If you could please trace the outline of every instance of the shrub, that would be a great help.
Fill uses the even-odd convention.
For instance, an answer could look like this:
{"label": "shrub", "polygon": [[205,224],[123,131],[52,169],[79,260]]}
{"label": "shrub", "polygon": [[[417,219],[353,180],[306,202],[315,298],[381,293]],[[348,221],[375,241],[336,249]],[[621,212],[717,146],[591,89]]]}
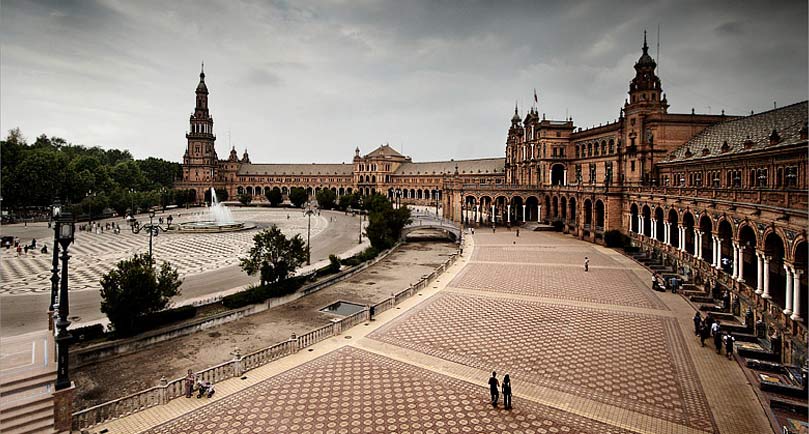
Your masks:
{"label": "shrub", "polygon": [[270,298],[277,297],[293,293],[305,284],[309,276],[298,276],[277,282],[271,284],[254,286],[244,290],[227,296],[223,298],[222,303],[226,308],[233,309],[253,304],[261,303]]}
{"label": "shrub", "polygon": [[162,326],[192,318],[196,316],[197,310],[195,306],[189,305],[187,306],[182,306],[177,308],[160,311],[145,316],[139,320],[138,327],[140,331],[147,331],[162,327]]}
{"label": "shrub", "polygon": [[70,343],[73,344],[80,342],[91,341],[100,338],[105,337],[105,330],[103,325],[99,324],[95,324],[87,326],[81,327],[71,330],[70,331],[71,337]]}

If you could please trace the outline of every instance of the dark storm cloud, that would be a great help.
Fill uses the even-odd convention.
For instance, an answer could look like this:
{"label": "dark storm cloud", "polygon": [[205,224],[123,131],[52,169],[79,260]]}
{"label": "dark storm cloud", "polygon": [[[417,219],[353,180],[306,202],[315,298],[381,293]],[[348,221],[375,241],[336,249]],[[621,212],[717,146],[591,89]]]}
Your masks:
{"label": "dark storm cloud", "polygon": [[653,56],[657,57],[657,25],[661,25],[660,76],[673,112],[710,112],[746,113],[807,99],[807,5],[805,1],[767,2],[636,1],[624,2],[574,1],[435,1],[355,0],[240,2],[178,0],[170,2],[100,0],[94,1],[4,2],[0,22],[0,74],[0,121],[4,130],[19,125],[29,137],[45,132],[79,143],[129,147],[138,157],[152,154],[177,161],[182,154],[188,113],[192,110],[199,63],[204,60],[220,154],[224,155],[228,133],[237,148],[249,147],[253,161],[348,161],[356,145],[364,151],[386,141],[418,160],[500,156],[515,99],[523,109],[533,101],[533,87],[540,93],[540,112],[558,120],[572,114],[576,125],[586,126],[614,120],[625,97],[646,28]]}

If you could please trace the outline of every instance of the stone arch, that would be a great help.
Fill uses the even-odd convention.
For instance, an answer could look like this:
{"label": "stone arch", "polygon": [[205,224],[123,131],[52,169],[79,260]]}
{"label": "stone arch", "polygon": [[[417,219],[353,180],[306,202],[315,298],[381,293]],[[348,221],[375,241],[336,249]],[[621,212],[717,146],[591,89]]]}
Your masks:
{"label": "stone arch", "polygon": [[377,176],[373,175],[371,177],[371,183],[376,183],[376,177]]}
{"label": "stone arch", "polygon": [[712,240],[713,230],[713,221],[707,213],[702,213],[699,219],[699,228],[702,233],[701,240],[701,247],[702,259],[708,262],[712,261],[713,255],[713,244]]}
{"label": "stone arch", "polygon": [[561,196],[560,199],[559,209],[560,211],[560,217],[563,222],[567,222],[567,199],[565,196]]}
{"label": "stone arch", "polygon": [[670,208],[668,213],[669,231],[669,241],[672,246],[676,247],[680,247],[679,232],[678,228],[679,218],[679,214],[675,208]]}
{"label": "stone arch", "polygon": [[237,195],[240,195],[245,194],[245,188],[242,186],[238,186],[237,189]]}
{"label": "stone arch", "polygon": [[345,190],[344,187],[340,187],[338,190],[337,194],[340,196],[343,196],[345,194]]}
{"label": "stone arch", "polygon": [[526,217],[527,221],[538,221],[538,214],[539,199],[535,196],[528,196],[525,201],[526,207]]}
{"label": "stone arch", "polygon": [[495,208],[496,222],[501,223],[505,223],[507,217],[506,212],[507,214],[507,207],[506,205],[508,201],[506,197],[501,195],[495,198]]}
{"label": "stone arch", "polygon": [[[526,220],[523,217],[523,207],[524,203],[521,196],[512,196],[510,200],[511,208],[511,222],[522,222]],[[527,216],[527,208],[525,211],[526,218]]]}
{"label": "stone arch", "polygon": [[656,232],[656,228],[652,228],[651,214],[651,210],[648,205],[644,205],[642,209],[642,216],[644,223],[644,235],[648,237],[652,237],[652,234]]}
{"label": "stone arch", "polygon": [[655,239],[662,242],[664,239],[664,232],[665,228],[664,221],[664,212],[661,206],[657,206],[655,209],[655,216],[656,224],[654,236]]}
{"label": "stone arch", "polygon": [[732,224],[726,219],[720,219],[717,226],[717,235],[720,240],[719,260],[721,269],[727,273],[732,275],[732,268],[733,252],[732,248],[733,232]]}
{"label": "stone arch", "polygon": [[756,287],[757,283],[758,268],[759,262],[755,252],[759,244],[757,231],[752,225],[744,224],[740,226],[738,234],[738,242],[742,250],[741,250],[742,274],[741,279],[752,287]]}
{"label": "stone arch", "polygon": [[684,245],[686,252],[694,255],[696,251],[695,248],[695,239],[694,235],[695,219],[693,215],[690,210],[686,210],[683,214],[682,220],[682,224],[684,228]]}
{"label": "stone arch", "polygon": [[552,210],[551,215],[553,218],[553,220],[557,220],[559,217],[559,203],[558,196],[554,195],[552,198]]}
{"label": "stone arch", "polygon": [[605,226],[605,206],[603,201],[599,199],[600,200],[596,200],[594,208],[595,218],[595,225],[598,231],[603,231]]}
{"label": "stone arch", "polygon": [[785,305],[785,288],[786,272],[784,268],[784,262],[786,249],[785,248],[784,238],[775,230],[769,230],[764,237],[764,252],[767,258],[768,265],[764,271],[769,274],[769,294],[773,302],[777,305],[783,308]]}
{"label": "stone arch", "polygon": [[551,185],[556,185],[560,186],[565,185],[564,172],[565,174],[565,165],[560,163],[552,164],[551,171]]}
{"label": "stone arch", "polygon": [[253,187],[251,186],[247,186],[245,189],[245,194],[250,195],[248,196],[253,196]]}
{"label": "stone arch", "polygon": [[753,246],[761,244],[761,240],[759,237],[758,231],[753,223],[746,220],[739,223],[735,230],[735,240],[741,240],[742,231],[745,227],[749,229],[748,238],[751,233],[754,238]]}
{"label": "stone arch", "polygon": [[551,204],[551,200],[550,195],[545,195],[544,199],[544,203],[543,207],[545,211],[543,213],[545,218],[543,219],[546,221],[550,221],[552,216]]}
{"label": "stone arch", "polygon": [[577,211],[576,203],[576,199],[575,197],[571,197],[568,204],[569,208],[569,220],[574,224],[576,223]]}
{"label": "stone arch", "polygon": [[631,232],[638,233],[640,232],[638,224],[639,222],[638,217],[639,213],[638,206],[633,202],[630,207],[630,216],[629,229]]}
{"label": "stone arch", "polygon": [[491,206],[493,202],[491,197],[487,195],[480,196],[480,209],[479,222],[484,223],[491,222]]}
{"label": "stone arch", "polygon": [[584,223],[587,229],[592,226],[593,218],[593,209],[592,201],[588,198],[583,202],[584,210],[584,216],[585,214]]}

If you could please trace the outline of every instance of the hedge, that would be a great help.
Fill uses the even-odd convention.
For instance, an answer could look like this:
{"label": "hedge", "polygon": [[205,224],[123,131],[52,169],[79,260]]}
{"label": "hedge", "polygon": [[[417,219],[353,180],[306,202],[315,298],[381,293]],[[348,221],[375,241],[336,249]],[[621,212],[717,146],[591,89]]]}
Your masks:
{"label": "hedge", "polygon": [[74,344],[80,342],[89,341],[104,337],[105,337],[105,330],[103,325],[99,324],[95,324],[87,326],[79,327],[75,329],[69,330],[71,337],[70,344]]}
{"label": "hedge", "polygon": [[138,327],[139,331],[146,331],[158,328],[168,324],[192,318],[196,316],[197,310],[196,306],[189,305],[171,309],[156,312],[142,317],[138,320]]}
{"label": "hedge", "polygon": [[261,303],[270,298],[286,295],[294,292],[305,284],[310,276],[297,276],[267,285],[263,286],[254,286],[242,291],[227,296],[222,299],[222,303],[226,308],[233,309],[253,304]]}

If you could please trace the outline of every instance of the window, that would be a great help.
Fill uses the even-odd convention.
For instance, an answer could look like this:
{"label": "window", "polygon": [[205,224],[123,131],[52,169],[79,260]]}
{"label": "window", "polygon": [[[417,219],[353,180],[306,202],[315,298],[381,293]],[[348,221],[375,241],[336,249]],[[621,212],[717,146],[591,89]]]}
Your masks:
{"label": "window", "polygon": [[787,187],[797,187],[798,170],[798,166],[790,166],[785,169],[785,180],[784,185]]}
{"label": "window", "polygon": [[630,164],[631,169],[630,169],[633,173],[635,170],[635,160],[632,160],[630,163]]}
{"label": "window", "polygon": [[615,141],[611,140],[609,142],[609,153],[612,154],[614,153],[614,142]]}

